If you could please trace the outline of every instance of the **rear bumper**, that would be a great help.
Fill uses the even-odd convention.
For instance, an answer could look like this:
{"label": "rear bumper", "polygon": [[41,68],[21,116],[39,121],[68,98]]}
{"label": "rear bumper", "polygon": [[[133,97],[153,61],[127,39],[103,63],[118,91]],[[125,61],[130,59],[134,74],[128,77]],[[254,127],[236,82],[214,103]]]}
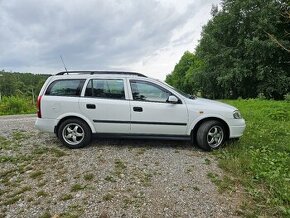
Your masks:
{"label": "rear bumper", "polygon": [[229,126],[230,131],[230,135],[229,138],[238,138],[242,136],[246,126],[245,121],[244,119],[240,119],[235,121],[235,125],[233,125]]}
{"label": "rear bumper", "polygon": [[37,118],[36,122],[35,123],[35,128],[36,128],[41,131],[46,132],[54,133],[54,130],[56,125],[56,121],[55,119],[51,119]]}

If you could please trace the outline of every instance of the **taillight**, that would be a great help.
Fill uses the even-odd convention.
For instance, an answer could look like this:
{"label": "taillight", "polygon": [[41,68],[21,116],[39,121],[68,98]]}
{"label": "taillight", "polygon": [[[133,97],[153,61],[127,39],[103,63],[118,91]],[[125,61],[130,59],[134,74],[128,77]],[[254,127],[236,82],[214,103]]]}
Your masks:
{"label": "taillight", "polygon": [[37,114],[38,118],[41,118],[41,100],[42,96],[38,96],[37,103],[37,110],[38,108]]}

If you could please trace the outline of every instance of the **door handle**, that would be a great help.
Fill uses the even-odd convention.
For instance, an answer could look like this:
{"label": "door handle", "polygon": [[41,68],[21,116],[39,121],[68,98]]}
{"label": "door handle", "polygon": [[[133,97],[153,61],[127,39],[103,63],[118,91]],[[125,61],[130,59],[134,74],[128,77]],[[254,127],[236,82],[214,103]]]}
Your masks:
{"label": "door handle", "polygon": [[86,108],[89,109],[95,109],[96,107],[96,105],[94,104],[86,104]]}
{"label": "door handle", "polygon": [[133,111],[138,112],[142,112],[143,110],[143,108],[141,107],[133,107]]}

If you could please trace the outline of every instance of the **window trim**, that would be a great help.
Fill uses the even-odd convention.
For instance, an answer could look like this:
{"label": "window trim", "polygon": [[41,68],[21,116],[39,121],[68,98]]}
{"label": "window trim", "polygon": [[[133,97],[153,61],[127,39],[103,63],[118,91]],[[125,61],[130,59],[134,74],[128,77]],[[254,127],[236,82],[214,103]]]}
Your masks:
{"label": "window trim", "polygon": [[169,94],[175,96],[178,100],[179,101],[175,104],[183,104],[180,98],[173,93],[169,90],[155,83],[149,81],[143,80],[134,79],[130,79],[129,82],[130,86],[131,98],[132,96],[132,101],[147,102],[156,103],[160,103],[173,104],[171,103],[166,101],[166,102],[157,101],[141,100],[135,100],[133,95],[132,88],[132,82],[139,82],[148,84],[167,92],[171,93]]}
{"label": "window trim", "polygon": [[[118,79],[110,78],[90,78],[90,80],[89,78],[85,84],[84,84],[85,86],[83,88],[82,97],[86,98],[95,99],[99,99],[116,100],[127,100],[126,92],[125,88],[126,90],[125,80],[122,78],[116,78]],[[123,81],[124,95],[124,99],[113,98],[101,97],[90,96],[86,96],[86,89],[90,82],[91,82],[92,86],[92,90],[93,88],[93,80],[121,80]]]}
{"label": "window trim", "polygon": [[[66,97],[81,97],[82,92],[85,82],[86,84],[86,79],[56,79],[58,80],[53,80],[47,87],[47,88],[44,93],[45,96],[49,96]],[[77,89],[79,89],[80,90],[79,95],[55,95],[47,94],[48,90],[50,92],[52,88],[54,83],[61,81],[73,81],[71,80],[76,80],[80,81],[79,85]]]}

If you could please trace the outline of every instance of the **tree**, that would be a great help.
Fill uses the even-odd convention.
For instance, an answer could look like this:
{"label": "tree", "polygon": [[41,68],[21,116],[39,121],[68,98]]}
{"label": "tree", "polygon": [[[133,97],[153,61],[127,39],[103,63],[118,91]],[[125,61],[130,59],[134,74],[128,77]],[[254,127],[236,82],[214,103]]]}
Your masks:
{"label": "tree", "polygon": [[191,94],[195,93],[199,91],[199,87],[195,81],[195,76],[201,68],[202,64],[202,62],[192,53],[188,51],[186,51],[183,55],[180,60],[175,66],[174,70],[171,74],[167,75],[166,80],[167,83],[183,91]]}
{"label": "tree", "polygon": [[[182,67],[173,71],[172,76],[168,76],[168,81],[173,80],[172,84],[184,90],[189,90],[199,87],[202,95],[211,98],[256,98],[261,92],[268,98],[281,99],[290,89],[290,57],[288,49],[290,48],[290,32],[289,5],[286,0],[223,0],[219,11],[217,6],[213,6],[211,13],[213,17],[203,28],[201,39],[196,49],[194,57],[202,62],[202,66],[190,76],[183,76],[188,74],[189,68]],[[180,60],[179,64],[184,61]],[[191,80],[191,84],[187,83]]]}
{"label": "tree", "polygon": [[196,50],[197,56],[205,61],[205,73],[209,79],[216,81],[212,84],[218,87],[217,97],[227,97],[236,98],[240,96],[244,98],[255,97],[261,92],[268,98],[282,99],[284,94],[288,93],[290,81],[289,74],[289,54],[269,38],[267,31],[283,39],[283,45],[289,45],[290,40],[282,36],[289,27],[289,21],[286,20],[283,14],[287,7],[286,1],[270,0],[224,0],[222,3],[222,8],[204,28],[202,34],[202,38]]}

